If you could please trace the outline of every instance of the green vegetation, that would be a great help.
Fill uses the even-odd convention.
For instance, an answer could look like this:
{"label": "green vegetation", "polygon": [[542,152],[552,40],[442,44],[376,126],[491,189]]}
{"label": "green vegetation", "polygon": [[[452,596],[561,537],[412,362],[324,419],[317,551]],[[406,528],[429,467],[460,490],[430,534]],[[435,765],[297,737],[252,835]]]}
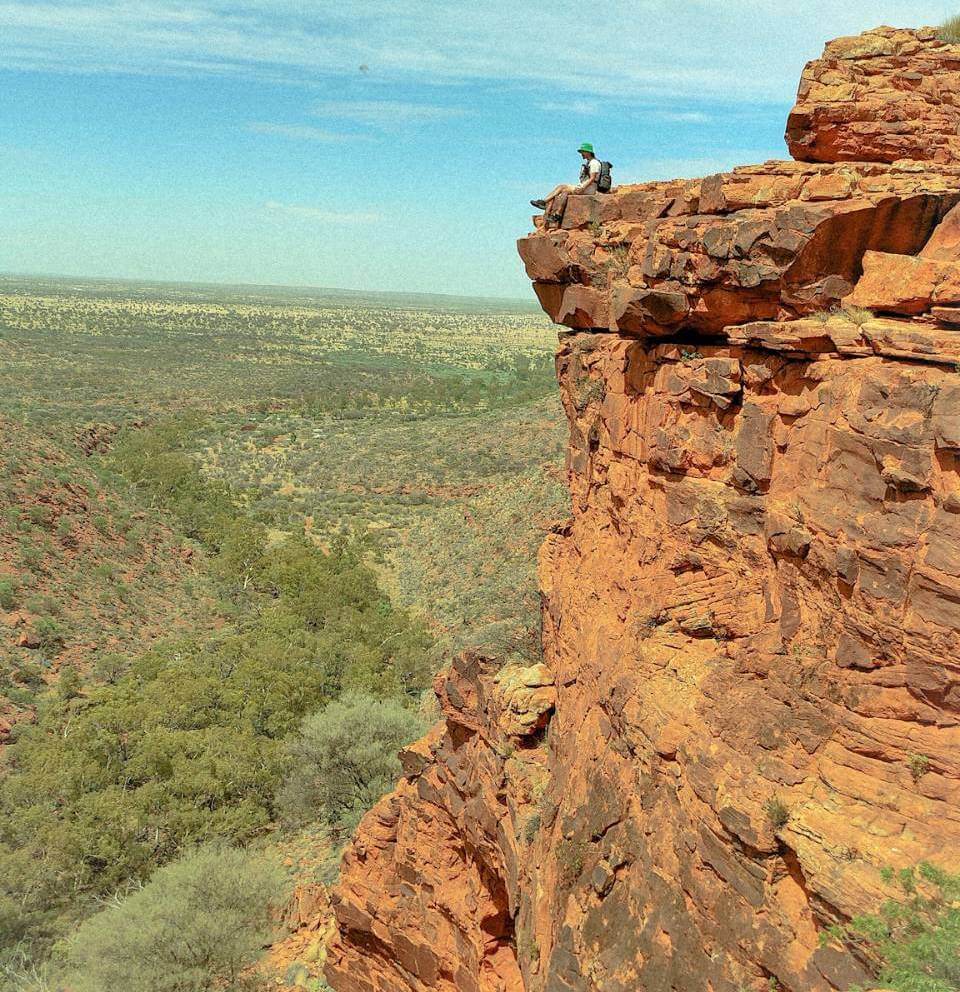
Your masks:
{"label": "green vegetation", "polygon": [[557,849],[556,858],[559,876],[558,881],[561,889],[570,889],[582,875],[584,868],[583,842],[568,838],[561,841]]}
{"label": "green vegetation", "polygon": [[890,869],[883,873],[889,883],[895,878],[902,892],[901,898],[888,900],[877,914],[856,917],[849,925],[833,927],[821,937],[824,943],[834,941],[856,951],[874,966],[879,984],[896,992],[955,992],[960,986],[960,876],[951,875],[928,863],[922,863],[915,869],[905,869],[895,874]]}
{"label": "green vegetation", "polygon": [[574,385],[574,402],[578,412],[583,413],[591,403],[600,402],[604,399],[606,385],[604,380],[599,377],[595,378],[585,375],[577,379]]}
{"label": "green vegetation", "polygon": [[241,968],[256,957],[265,931],[239,933],[223,959],[187,960],[177,942],[182,932],[196,949],[233,909],[211,890],[209,916],[177,900],[165,879],[178,876],[212,887],[201,859],[282,855],[294,881],[328,881],[337,871],[337,844],[399,774],[398,749],[424,729],[424,691],[451,651],[473,644],[528,659],[540,650],[534,559],[544,531],[567,511],[559,467],[566,433],[553,378],[554,331],[539,314],[495,304],[306,293],[0,280],[0,609],[12,612],[0,651],[0,715],[14,726],[0,747],[0,987],[45,992],[56,961],[66,966],[70,988],[239,988],[259,981]]}
{"label": "green vegetation", "polygon": [[0,366],[0,389],[8,413],[50,423],[125,422],[138,416],[189,408],[234,415],[284,411],[362,418],[388,411],[401,417],[499,407],[545,396],[551,389],[553,331],[537,309],[453,300],[400,300],[327,293],[274,294],[213,288],[84,285],[0,280],[0,340],[7,360]]}
{"label": "green vegetation", "polygon": [[0,607],[7,610],[13,609],[17,602],[18,594],[18,587],[16,582],[11,579],[2,579],[0,582]]}
{"label": "green vegetation", "polygon": [[[4,400],[0,400],[0,609],[17,614],[12,630],[38,645],[19,649],[15,643],[0,644],[0,693],[9,685],[17,698],[10,710],[15,720],[36,701],[37,690],[54,679],[59,666],[73,663],[84,673],[102,652],[126,652],[164,633],[193,629],[206,613],[205,589],[188,590],[181,579],[182,537],[173,534],[160,514],[147,513],[103,459],[86,459],[68,431],[55,435],[29,423],[18,423],[4,418]],[[19,680],[18,670],[38,664],[44,677],[32,687]]]}
{"label": "green vegetation", "polygon": [[281,800],[288,814],[303,822],[324,822],[342,834],[352,832],[363,814],[391,787],[401,770],[397,752],[406,743],[421,735],[427,727],[416,715],[395,700],[378,700],[364,694],[350,692],[305,719],[300,733],[289,746],[291,770]]}
{"label": "green vegetation", "polygon": [[[429,638],[421,625],[389,604],[356,545],[341,543],[325,553],[303,538],[292,536],[269,544],[266,527],[237,511],[223,487],[207,484],[180,449],[177,431],[168,426],[131,433],[118,448],[117,461],[152,499],[160,499],[211,552],[211,569],[236,619],[216,632],[160,643],[132,663],[128,673],[75,699],[75,691],[44,700],[35,725],[23,727],[10,751],[13,769],[0,785],[0,920],[23,940],[55,933],[56,913],[108,894],[133,879],[143,880],[187,846],[216,837],[243,843],[266,832],[277,817],[276,796],[290,763],[285,740],[296,731],[303,716],[350,689],[415,702],[426,685]],[[404,726],[415,734],[414,720]]]}
{"label": "green vegetation", "polygon": [[765,802],[763,808],[769,822],[774,831],[782,829],[789,822],[790,811],[786,804],[777,796],[773,796]]}
{"label": "green vegetation", "polygon": [[941,40],[949,43],[956,44],[960,43],[960,15],[951,18],[946,21],[938,28],[937,37]]}
{"label": "green vegetation", "polygon": [[541,828],[541,817],[539,812],[534,812],[527,820],[524,825],[523,835],[526,843],[531,844],[535,839]]}
{"label": "green vegetation", "polygon": [[810,316],[824,325],[835,319],[851,322],[859,327],[867,322],[874,319],[875,315],[871,310],[861,307],[841,303],[834,305],[828,309],[819,310]]}
{"label": "green vegetation", "polygon": [[411,525],[407,533],[389,553],[385,566],[398,602],[431,619],[437,639],[435,658],[473,645],[503,657],[505,661],[535,660],[540,658],[540,606],[535,574],[537,551],[546,530],[567,513],[567,494],[558,473],[549,467],[520,471],[480,492],[425,515]]}
{"label": "green vegetation", "polygon": [[242,971],[256,961],[277,926],[271,914],[285,895],[286,879],[275,860],[233,849],[209,847],[190,852],[178,861],[158,870],[145,886],[87,920],[63,948],[65,982],[72,992],[102,992],[106,989],[123,989],[129,992],[199,992],[215,988],[230,990],[251,987],[241,980]]}
{"label": "green vegetation", "polygon": [[923,776],[930,770],[931,761],[926,755],[920,754],[914,754],[910,756],[908,764],[911,776],[914,783],[918,783]]}
{"label": "green vegetation", "polygon": [[630,260],[629,256],[630,246],[626,244],[613,246],[603,265],[603,269],[607,277],[608,285],[613,282],[624,277],[630,266]]}

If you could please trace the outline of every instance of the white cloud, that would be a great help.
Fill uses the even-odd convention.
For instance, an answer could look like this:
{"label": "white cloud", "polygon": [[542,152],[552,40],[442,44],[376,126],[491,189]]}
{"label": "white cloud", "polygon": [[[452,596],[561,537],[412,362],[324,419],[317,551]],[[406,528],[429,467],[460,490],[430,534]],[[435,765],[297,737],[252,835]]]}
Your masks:
{"label": "white cloud", "polygon": [[[327,0],[81,0],[0,0],[0,66],[68,71],[186,74],[211,73],[313,82],[333,76],[367,79],[372,82],[483,83],[532,87],[548,101],[616,99],[621,102],[682,97],[790,102],[804,61],[819,54],[827,37],[857,32],[884,22],[906,24],[937,23],[955,11],[953,0],[815,0],[796,5],[769,0],[609,0],[595,12],[577,0],[497,0],[467,5],[458,0],[368,0],[350,5]],[[368,107],[368,121],[379,112]]]}
{"label": "white cloud", "polygon": [[379,221],[383,218],[379,213],[366,211],[352,212],[344,212],[303,205],[291,204],[286,204],[271,200],[264,203],[264,209],[270,213],[305,220],[321,223],[339,225],[350,225],[374,223]]}
{"label": "white cloud", "polygon": [[550,113],[556,113],[566,115],[579,115],[590,116],[598,114],[600,109],[599,104],[592,100],[574,98],[566,101],[551,101],[541,102],[537,104],[538,109]]}
{"label": "white cloud", "polygon": [[674,123],[706,123],[712,119],[710,115],[697,111],[661,111],[656,114],[662,120]]}
{"label": "white cloud", "polygon": [[322,101],[313,105],[312,112],[317,117],[351,121],[371,126],[388,128],[400,125],[440,121],[464,116],[467,112],[461,108],[383,100],[344,100],[340,101]]}
{"label": "white cloud", "polygon": [[263,122],[252,122],[247,125],[247,130],[258,134],[271,135],[298,140],[303,140],[327,143],[341,143],[360,140],[371,140],[370,136],[361,134],[345,134],[333,132],[309,125],[286,124]]}

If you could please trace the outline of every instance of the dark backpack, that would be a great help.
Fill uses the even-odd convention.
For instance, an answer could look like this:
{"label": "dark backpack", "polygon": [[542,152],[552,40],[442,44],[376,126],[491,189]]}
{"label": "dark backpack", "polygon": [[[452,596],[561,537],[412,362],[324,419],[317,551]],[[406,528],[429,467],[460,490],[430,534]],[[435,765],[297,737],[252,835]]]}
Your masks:
{"label": "dark backpack", "polygon": [[601,161],[600,166],[600,171],[597,181],[597,191],[603,193],[610,193],[612,186],[612,164],[607,161]]}

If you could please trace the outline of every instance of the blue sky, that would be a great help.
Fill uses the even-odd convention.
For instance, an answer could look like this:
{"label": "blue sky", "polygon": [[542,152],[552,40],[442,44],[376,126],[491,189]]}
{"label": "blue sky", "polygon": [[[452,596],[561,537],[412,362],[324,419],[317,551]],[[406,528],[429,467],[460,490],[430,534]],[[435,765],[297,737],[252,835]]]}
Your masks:
{"label": "blue sky", "polygon": [[781,135],[803,66],[829,38],[886,23],[902,26],[938,23],[958,10],[949,3],[920,0],[814,0],[793,6],[774,0],[613,0],[598,4],[511,2],[260,0],[232,3],[212,0],[0,0],[0,271],[193,281],[244,282],[521,297],[530,294],[513,243],[530,225],[528,199],[577,174],[576,144],[591,139],[621,182],[695,175],[786,154]]}

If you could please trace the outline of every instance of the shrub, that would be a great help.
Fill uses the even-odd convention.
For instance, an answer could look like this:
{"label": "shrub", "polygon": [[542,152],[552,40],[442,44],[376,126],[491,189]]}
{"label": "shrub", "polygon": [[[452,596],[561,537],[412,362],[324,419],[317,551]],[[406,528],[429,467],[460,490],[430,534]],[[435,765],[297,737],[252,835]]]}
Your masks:
{"label": "shrub", "polygon": [[833,308],[831,312],[836,315],[855,324],[859,327],[870,320],[874,319],[874,313],[868,309],[851,305],[838,305]]}
{"label": "shrub", "polygon": [[584,374],[579,376],[573,383],[571,394],[575,408],[579,413],[583,413],[592,402],[602,402],[605,395],[605,384],[604,380]]}
{"label": "shrub", "polygon": [[937,37],[942,41],[955,44],[960,42],[960,15],[951,18],[944,22],[939,28],[937,32]]}
{"label": "shrub", "polygon": [[58,695],[62,700],[67,701],[76,697],[80,694],[81,688],[81,679],[76,669],[71,665],[67,665],[61,669],[57,686],[57,691]]}
{"label": "shrub", "polygon": [[34,625],[34,631],[38,639],[41,649],[48,651],[57,651],[63,646],[66,635],[63,625],[51,616],[45,616],[39,618]]}
{"label": "shrub", "polygon": [[92,668],[92,673],[96,681],[113,684],[129,669],[129,662],[120,654],[113,652],[104,652],[96,656]]}
{"label": "shrub", "polygon": [[[832,927],[823,939],[825,943],[833,939],[845,944],[873,963],[880,984],[896,992],[955,992],[960,986],[960,876],[951,875],[928,863],[922,863],[916,869],[906,868],[896,875],[903,894],[902,898],[887,901],[877,914],[857,917],[844,927]],[[883,875],[891,881],[893,874],[889,869]]]}
{"label": "shrub", "polygon": [[773,796],[765,803],[763,808],[768,820],[775,831],[783,828],[788,822],[790,813],[789,809],[783,801],[777,796]]}
{"label": "shrub", "polygon": [[541,827],[541,817],[539,812],[534,812],[527,820],[524,826],[524,838],[527,844],[531,844],[535,839]]}
{"label": "shrub", "polygon": [[912,780],[916,784],[930,769],[930,760],[926,755],[920,754],[912,754],[909,759],[909,768]]}
{"label": "shrub", "polygon": [[0,607],[8,610],[12,609],[16,606],[18,589],[14,581],[9,579],[0,579]]}
{"label": "shrub", "polygon": [[630,266],[630,246],[625,244],[615,246],[602,266],[608,278],[608,284],[616,280],[625,276]]}
{"label": "shrub", "polygon": [[557,851],[558,879],[561,889],[570,889],[580,877],[583,872],[584,866],[583,849],[581,843],[568,839],[561,842]]}
{"label": "shrub", "polygon": [[401,770],[397,753],[400,747],[421,735],[426,727],[418,716],[395,700],[378,700],[364,694],[352,692],[304,720],[300,735],[289,747],[294,769],[282,793],[281,804],[292,817],[299,819],[321,818],[325,823],[344,832],[352,829],[364,813],[393,785]]}
{"label": "shrub", "polygon": [[74,992],[102,992],[106,989],[122,989],[133,992],[197,992],[231,985],[257,958],[273,932],[271,910],[284,895],[284,876],[279,864],[233,848],[203,847],[158,870],[143,888],[87,920],[62,949],[68,987]]}

